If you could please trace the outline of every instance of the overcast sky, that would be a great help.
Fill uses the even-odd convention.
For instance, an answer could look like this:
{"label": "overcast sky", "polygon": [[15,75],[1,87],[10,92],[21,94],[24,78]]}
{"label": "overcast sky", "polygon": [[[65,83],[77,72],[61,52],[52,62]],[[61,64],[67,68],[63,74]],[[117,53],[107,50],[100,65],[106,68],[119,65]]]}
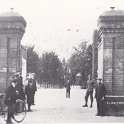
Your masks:
{"label": "overcast sky", "polygon": [[77,46],[80,42],[85,40],[90,42],[88,43],[92,43],[92,38],[93,32],[96,27],[98,18],[101,13],[107,10],[109,10],[109,7],[114,6],[118,9],[124,9],[124,0],[0,0],[0,13],[7,12],[5,11],[10,11],[10,8],[14,8],[14,10],[23,16],[27,22],[26,32],[22,40],[22,44],[27,45],[33,44],[37,47],[35,49],[41,54],[45,51],[49,51],[53,50],[54,51],[62,58],[62,57],[66,57],[68,58],[72,52],[72,48],[73,46]]}

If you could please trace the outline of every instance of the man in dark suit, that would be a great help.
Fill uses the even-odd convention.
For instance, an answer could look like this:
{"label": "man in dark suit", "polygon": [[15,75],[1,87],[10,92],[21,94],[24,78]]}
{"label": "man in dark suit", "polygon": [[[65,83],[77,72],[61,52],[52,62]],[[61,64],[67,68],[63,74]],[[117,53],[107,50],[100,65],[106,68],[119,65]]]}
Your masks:
{"label": "man in dark suit", "polygon": [[97,116],[103,116],[104,114],[103,102],[105,97],[105,87],[102,81],[102,79],[98,79],[98,83],[97,83],[95,91],[97,92],[95,92],[95,96],[97,103]]}
{"label": "man in dark suit", "polygon": [[18,99],[25,100],[25,96],[23,83],[23,79],[21,75],[21,73],[17,73],[16,76],[17,85],[16,86],[16,90],[19,91],[18,98]]}
{"label": "man in dark suit", "polygon": [[28,111],[32,111],[31,108],[32,103],[33,105],[34,99],[34,92],[32,79],[29,79],[28,82],[28,84],[25,88],[25,93],[27,97]]}
{"label": "man in dark suit", "polygon": [[37,91],[37,87],[36,83],[35,74],[33,72],[31,79],[33,86],[32,84],[33,92],[33,101],[32,105],[36,105],[35,104],[34,102],[36,101],[34,101],[35,97],[35,92]]}
{"label": "man in dark suit", "polygon": [[18,92],[15,87],[16,87],[17,83],[16,80],[12,80],[10,86],[7,88],[6,93],[5,99],[5,103],[8,107],[7,123],[8,124],[12,124],[12,120],[11,120],[13,117],[15,104],[17,99],[17,96]]}
{"label": "man in dark suit", "polygon": [[70,84],[70,80],[68,79],[66,83],[66,98],[70,98],[70,88],[71,90]]}

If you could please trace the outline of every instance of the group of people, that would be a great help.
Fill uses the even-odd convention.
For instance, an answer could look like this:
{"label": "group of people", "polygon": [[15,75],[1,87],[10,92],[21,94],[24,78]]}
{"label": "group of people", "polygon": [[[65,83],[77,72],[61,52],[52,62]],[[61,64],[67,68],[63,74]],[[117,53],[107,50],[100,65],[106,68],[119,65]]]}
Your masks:
{"label": "group of people", "polygon": [[[97,112],[96,116],[104,116],[104,102],[105,96],[106,90],[105,92],[105,87],[101,78],[100,78],[96,80],[91,80],[90,76],[89,75],[87,82],[87,87],[85,95],[85,104],[81,107],[88,107],[88,99],[90,95],[90,108],[94,107],[93,106],[93,98],[94,100],[93,94],[95,88],[95,96],[97,104]],[[66,86],[66,98],[70,98],[70,92],[71,86],[69,85],[71,85],[69,80],[67,80],[66,83],[65,88]]]}
{"label": "group of people", "polygon": [[[35,93],[37,90],[36,81],[33,75],[32,77],[27,76],[27,81],[26,85],[24,85],[23,80],[21,74],[22,73],[16,73],[12,78],[10,82],[10,86],[6,89],[5,102],[5,103],[8,107],[8,113],[7,120],[7,124],[12,124],[12,123],[11,119],[13,118],[14,106],[16,102],[17,99],[20,99],[24,101],[26,100],[27,104],[28,111],[31,111],[31,105],[34,105],[34,99]],[[91,109],[93,105],[93,92],[95,88],[95,96],[97,103],[97,116],[103,116],[104,114],[103,102],[105,97],[105,87],[102,81],[102,79],[97,79],[97,81],[95,80],[91,80],[89,76],[89,78],[87,82],[87,88],[85,96],[85,105],[84,103],[83,107],[88,107],[88,101],[89,95],[91,101],[90,105]],[[70,93],[71,85],[69,80],[67,80],[66,85],[66,98],[70,98]]]}
{"label": "group of people", "polygon": [[31,111],[31,105],[34,105],[34,96],[37,89],[36,84],[36,82],[33,76],[31,78],[27,77],[27,85],[24,85],[23,80],[21,74],[22,73],[17,73],[13,75],[10,82],[10,86],[6,89],[5,96],[5,103],[8,107],[7,123],[8,124],[12,124],[12,120],[11,120],[13,117],[14,110],[15,104],[17,99],[20,99],[24,101],[26,100],[27,102],[28,107],[28,111]]}
{"label": "group of people", "polygon": [[91,109],[93,105],[93,92],[95,88],[95,96],[97,104],[97,112],[96,116],[104,116],[104,104],[105,96],[106,90],[105,92],[105,87],[101,78],[100,78],[96,80],[92,80],[89,78],[87,82],[87,88],[85,96],[85,105],[84,103],[83,107],[88,107],[88,99],[90,95],[90,101],[91,101],[90,105]]}

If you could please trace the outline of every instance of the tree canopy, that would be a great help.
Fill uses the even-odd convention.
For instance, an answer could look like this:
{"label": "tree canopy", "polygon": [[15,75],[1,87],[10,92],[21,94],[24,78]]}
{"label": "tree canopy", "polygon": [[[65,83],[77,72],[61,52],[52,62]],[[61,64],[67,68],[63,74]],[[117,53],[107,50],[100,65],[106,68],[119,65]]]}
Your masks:
{"label": "tree canopy", "polygon": [[34,46],[30,46],[32,47],[27,47],[27,72],[29,73],[30,72],[38,74],[39,66],[39,58],[38,54],[34,51]]}
{"label": "tree canopy", "polygon": [[63,70],[62,63],[59,58],[58,55],[55,54],[55,52],[44,52],[46,53],[42,54],[42,56],[40,60],[41,77],[41,80],[48,83],[55,85],[62,85],[63,81]]}
{"label": "tree canopy", "polygon": [[82,42],[78,47],[74,47],[74,51],[75,49],[74,53],[73,53],[68,61],[69,65],[69,67],[73,76],[73,80],[77,81],[76,80],[76,74],[81,73],[82,77],[82,80],[85,81],[86,81],[89,74],[91,75],[92,73],[91,74],[92,68],[92,46],[87,44],[87,42]]}
{"label": "tree canopy", "polygon": [[[32,72],[36,74],[39,80],[39,82],[48,84],[55,85],[63,86],[66,78],[71,79],[71,83],[74,84],[76,81],[76,76],[77,74],[81,74],[81,81],[86,82],[87,78],[90,73],[91,76],[92,72],[92,45],[88,45],[87,42],[83,42],[76,47],[74,47],[74,51],[70,58],[69,58],[67,62],[64,59],[61,61],[56,53],[52,51],[43,53],[41,57],[39,57],[37,53],[34,50],[34,46],[30,47],[28,47],[27,52],[27,72]],[[79,83],[82,84],[82,82]]]}

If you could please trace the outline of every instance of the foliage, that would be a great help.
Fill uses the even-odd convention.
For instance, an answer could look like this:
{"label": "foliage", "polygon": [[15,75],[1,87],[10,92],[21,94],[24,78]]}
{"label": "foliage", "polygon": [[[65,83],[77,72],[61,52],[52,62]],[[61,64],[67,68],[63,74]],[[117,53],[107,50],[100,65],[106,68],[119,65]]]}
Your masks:
{"label": "foliage", "polygon": [[72,77],[75,82],[76,82],[76,75],[77,73],[81,73],[82,75],[82,80],[85,81],[86,81],[89,74],[91,75],[92,73],[91,74],[92,70],[91,71],[92,67],[92,47],[91,45],[87,45],[87,42],[82,42],[78,47],[74,47],[75,51],[74,52],[68,61],[69,65],[69,67],[71,70]]}
{"label": "foliage", "polygon": [[[27,48],[27,72],[31,72],[36,73],[37,76],[41,83],[56,85],[58,85],[62,87],[64,85],[65,81],[67,78],[71,79],[71,83],[73,84],[77,81],[76,76],[79,72],[82,75],[81,80],[85,82],[86,81],[89,74],[91,75],[92,63],[92,46],[87,44],[86,42],[82,42],[78,47],[74,47],[74,52],[69,59],[67,63],[64,58],[61,62],[58,56],[55,52],[47,52],[43,53],[41,57],[39,57],[37,53],[34,50],[34,46],[30,47]],[[83,83],[81,82],[80,82],[81,84]]]}
{"label": "foliage", "polygon": [[39,72],[39,58],[38,54],[34,51],[34,46],[29,47],[31,46],[27,47],[27,73],[32,72],[30,73],[35,73],[37,76],[38,78],[39,74],[38,76]]}
{"label": "foliage", "polygon": [[48,83],[54,85],[58,84],[59,85],[64,85],[62,84],[63,82],[63,69],[62,64],[57,55],[53,52],[47,52],[43,54],[42,55],[42,56],[40,60],[40,61],[41,77],[40,75],[42,82]]}

